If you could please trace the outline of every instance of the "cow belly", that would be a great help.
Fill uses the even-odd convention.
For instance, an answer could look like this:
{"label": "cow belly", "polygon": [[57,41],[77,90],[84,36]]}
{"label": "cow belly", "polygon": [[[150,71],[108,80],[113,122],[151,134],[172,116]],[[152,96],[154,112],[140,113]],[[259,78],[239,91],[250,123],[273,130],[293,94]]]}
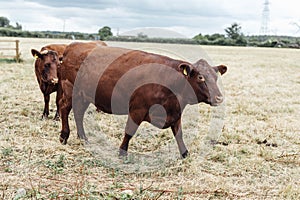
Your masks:
{"label": "cow belly", "polygon": [[116,96],[115,95],[112,99],[110,96],[104,95],[106,94],[100,92],[99,95],[96,95],[95,100],[95,106],[96,106],[98,111],[102,111],[106,113],[113,114],[121,115],[128,114],[128,110],[129,101],[126,101],[125,98],[120,95]]}
{"label": "cow belly", "polygon": [[172,105],[172,107],[171,108],[168,104],[167,107],[157,104],[153,104],[148,110],[147,116],[146,116],[144,121],[146,121],[150,123],[158,128],[164,129],[169,127],[181,118],[181,112],[176,105]]}

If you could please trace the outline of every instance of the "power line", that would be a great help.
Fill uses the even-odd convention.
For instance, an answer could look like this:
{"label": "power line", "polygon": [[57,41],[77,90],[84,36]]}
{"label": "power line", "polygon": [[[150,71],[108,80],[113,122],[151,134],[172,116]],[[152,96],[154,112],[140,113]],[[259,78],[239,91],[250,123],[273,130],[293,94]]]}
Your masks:
{"label": "power line", "polygon": [[63,32],[65,32],[65,24],[66,20],[64,18],[63,23]]}
{"label": "power line", "polygon": [[263,34],[268,34],[270,32],[269,27],[270,16],[269,18],[270,13],[269,4],[270,6],[269,0],[265,0],[264,5],[263,11],[262,14],[262,19],[260,33]]}

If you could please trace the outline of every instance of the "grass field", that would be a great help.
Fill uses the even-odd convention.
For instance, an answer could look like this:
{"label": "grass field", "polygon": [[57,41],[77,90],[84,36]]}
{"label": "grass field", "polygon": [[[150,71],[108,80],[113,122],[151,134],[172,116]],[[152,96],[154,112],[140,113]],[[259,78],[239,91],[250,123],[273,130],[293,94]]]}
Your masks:
{"label": "grass field", "polygon": [[[86,113],[85,126],[90,138],[103,139],[98,146],[86,147],[77,139],[74,118],[70,116],[71,135],[67,145],[61,145],[58,140],[61,123],[51,119],[41,120],[43,105],[43,99],[34,74],[33,59],[30,53],[31,48],[40,49],[43,45],[51,43],[70,43],[70,40],[34,39],[22,39],[20,43],[23,64],[0,62],[0,199],[300,199],[300,51],[293,49],[274,49],[268,48],[193,46],[187,45],[107,42],[112,46],[118,46],[155,52],[189,60],[193,62],[203,57],[215,64],[224,64],[228,66],[228,71],[222,78],[226,99],[224,125],[217,144],[213,147],[204,145],[203,141],[210,136],[214,123],[212,116],[215,110],[204,104],[188,106],[183,115],[183,128],[184,136],[191,154],[187,159],[181,160],[171,130],[159,130],[146,123],[142,125],[130,144],[129,151],[143,156],[147,160],[120,160],[113,148],[119,145],[124,129],[126,117],[109,115],[96,112],[92,105]],[[51,108],[50,119],[55,113],[55,95],[51,95]],[[101,155],[98,150],[108,150]]]}

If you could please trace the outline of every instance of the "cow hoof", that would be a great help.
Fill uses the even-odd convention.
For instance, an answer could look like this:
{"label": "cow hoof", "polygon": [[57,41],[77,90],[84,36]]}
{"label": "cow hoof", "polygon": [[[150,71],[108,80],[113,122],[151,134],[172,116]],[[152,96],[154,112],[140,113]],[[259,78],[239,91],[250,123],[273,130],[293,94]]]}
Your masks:
{"label": "cow hoof", "polygon": [[188,154],[188,150],[187,150],[182,154],[182,158],[186,158],[187,157],[189,153]]}
{"label": "cow hoof", "polygon": [[122,158],[129,156],[128,155],[127,151],[122,149],[119,149],[119,157]]}
{"label": "cow hoof", "polygon": [[61,144],[66,145],[67,143],[67,139],[65,139],[61,137],[59,139],[61,143]]}
{"label": "cow hoof", "polygon": [[44,114],[43,113],[41,120],[47,120],[48,119],[48,115]]}
{"label": "cow hoof", "polygon": [[[88,145],[91,143],[87,140],[89,139],[85,136],[85,134],[77,134],[77,137],[83,145],[84,142],[84,144]],[[80,135],[84,135],[84,136],[80,136]]]}
{"label": "cow hoof", "polygon": [[58,116],[56,116],[52,119],[55,121],[60,121],[60,117]]}
{"label": "cow hoof", "polygon": [[87,140],[89,139],[80,139],[79,137],[79,139],[81,143],[82,144],[86,145],[90,145],[91,143]]}
{"label": "cow hoof", "polygon": [[60,116],[58,111],[56,111],[55,115],[53,119],[53,120],[58,121],[60,120]]}

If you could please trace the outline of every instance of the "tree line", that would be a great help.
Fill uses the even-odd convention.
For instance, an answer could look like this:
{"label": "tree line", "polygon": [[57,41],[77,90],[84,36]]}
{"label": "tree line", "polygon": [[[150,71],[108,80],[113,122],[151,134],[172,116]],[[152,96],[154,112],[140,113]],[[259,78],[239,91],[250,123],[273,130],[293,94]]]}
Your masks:
{"label": "tree line", "polygon": [[247,46],[270,47],[279,47],[296,48],[300,48],[300,37],[280,36],[261,35],[253,36],[245,36],[242,32],[242,27],[237,23],[232,24],[224,30],[224,34],[219,33],[211,34],[207,34],[203,35],[200,33],[192,38],[152,38],[140,32],[137,36],[114,36],[109,26],[105,26],[99,29],[97,33],[92,34],[77,32],[44,31],[26,31],[22,30],[22,25],[17,22],[15,26],[11,25],[9,20],[5,17],[0,17],[0,36],[17,37],[47,38],[73,39],[90,40],[100,40],[117,41],[140,42],[170,43],[185,44],[215,45],[230,46]]}
{"label": "tree line", "polygon": [[14,26],[10,24],[10,20],[7,18],[2,16],[1,18],[0,16],[0,27],[11,29],[19,30],[23,30],[22,29],[21,23],[20,25],[17,21],[16,24],[16,26]]}

